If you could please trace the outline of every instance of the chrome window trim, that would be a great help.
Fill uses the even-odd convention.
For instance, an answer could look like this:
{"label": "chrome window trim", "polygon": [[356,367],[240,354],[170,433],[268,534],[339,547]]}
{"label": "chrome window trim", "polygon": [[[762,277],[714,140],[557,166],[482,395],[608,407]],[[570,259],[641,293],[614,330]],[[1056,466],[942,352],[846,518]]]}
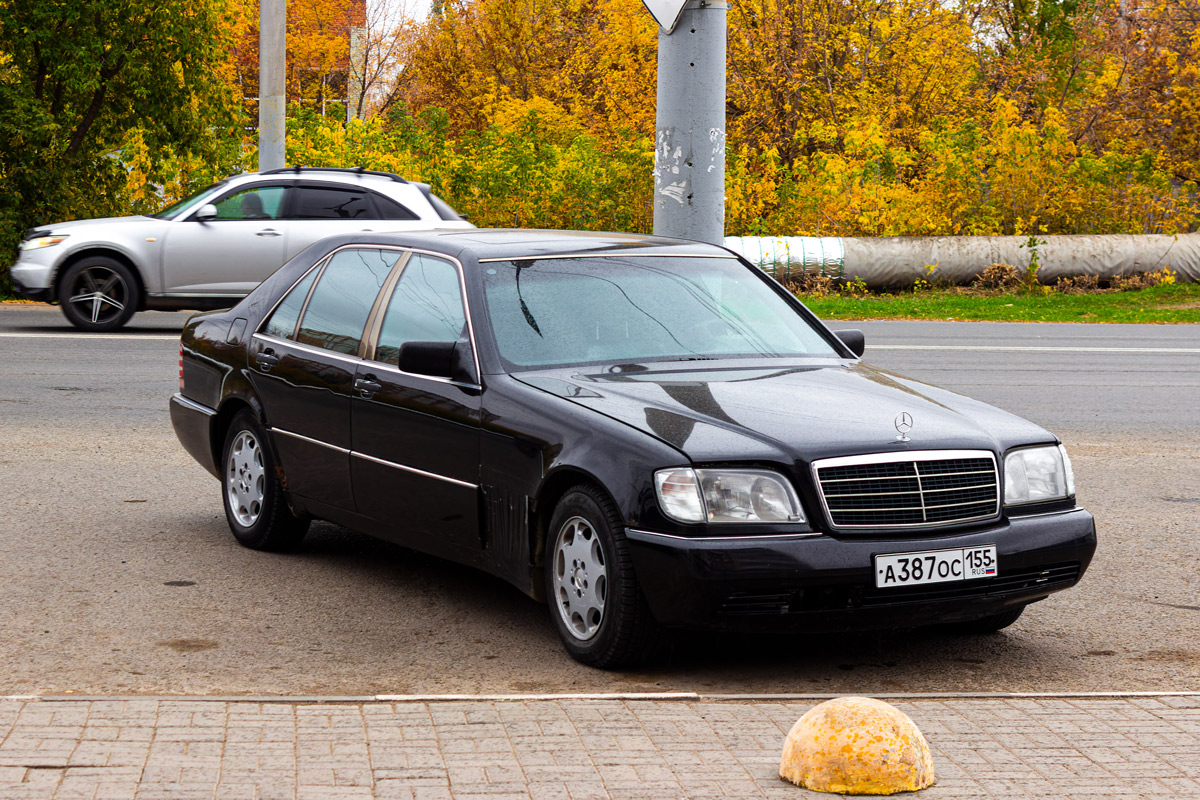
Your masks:
{"label": "chrome window trim", "polygon": [[273,433],[277,433],[330,449],[343,454],[351,454],[351,450],[334,445],[296,433],[279,428],[273,427],[270,429]]}
{"label": "chrome window trim", "polygon": [[369,359],[363,359],[363,365],[369,365],[372,370],[385,371],[403,376],[447,384],[469,389],[482,389],[482,384],[464,382],[446,378],[407,372],[394,365]]}
{"label": "chrome window trim", "polygon": [[[314,271],[323,269],[328,259],[327,255],[314,263],[310,268],[306,270],[286,289],[261,318],[259,323],[252,335],[259,336],[263,328],[268,322],[284,299],[288,297],[298,284]],[[307,306],[308,299],[319,278],[319,273],[314,279],[313,286],[309,290],[297,316],[297,323],[293,327],[293,336]],[[278,337],[268,337],[273,339]]]}
{"label": "chrome window trim", "polygon": [[[410,258],[397,263],[399,271],[396,277],[396,284],[402,276],[403,270],[411,261],[411,254],[426,255],[446,261],[453,265],[457,271],[461,300],[464,312],[476,375],[482,380],[482,372],[473,318],[465,284],[465,271],[461,262],[455,257],[436,251],[424,249],[391,245],[368,245],[376,249],[398,250],[410,254]],[[476,388],[481,388],[481,383],[470,384],[432,376],[417,375],[396,369],[399,374]],[[383,367],[392,368],[388,364],[374,360],[374,351],[377,345],[377,339],[373,339],[370,344],[370,353],[372,357],[363,359],[373,364],[377,364]],[[386,313],[387,304],[379,309],[380,318]],[[357,246],[361,247],[365,245],[347,245],[346,247]],[[381,329],[382,319],[376,332]],[[388,297],[388,306],[392,298]],[[394,292],[394,282],[391,288]]]}
{"label": "chrome window trim", "polygon": [[[995,453],[989,450],[962,450],[903,451],[828,458],[813,461],[810,466],[811,475],[831,530],[907,530],[938,529],[976,522],[1000,519],[1003,503],[1003,482]],[[995,510],[987,514],[945,521],[875,525],[835,525],[818,470],[825,468],[885,463],[942,461],[967,458],[974,459],[989,458],[993,466],[997,493]],[[933,507],[922,504],[921,511]],[[966,503],[958,505],[972,505],[976,503]],[[889,509],[866,509],[872,511]],[[920,486],[920,475],[917,479]]]}
{"label": "chrome window trim", "polygon": [[385,460],[356,451],[349,451],[352,456],[373,462],[388,467],[450,483],[467,489],[479,489],[478,485],[408,466]]}
{"label": "chrome window trim", "polygon": [[288,339],[282,339],[265,333],[255,332],[251,337],[294,348],[316,355],[326,356],[356,365],[363,361],[357,356],[350,355],[314,346],[301,343]]}
{"label": "chrome window trim", "polygon": [[492,257],[478,259],[478,263],[498,263],[515,261],[580,259],[591,258],[676,258],[680,257],[722,259],[738,261],[738,257],[732,253],[726,254],[700,253],[635,253],[611,252],[609,253],[579,253],[532,255],[527,255],[508,257]]}

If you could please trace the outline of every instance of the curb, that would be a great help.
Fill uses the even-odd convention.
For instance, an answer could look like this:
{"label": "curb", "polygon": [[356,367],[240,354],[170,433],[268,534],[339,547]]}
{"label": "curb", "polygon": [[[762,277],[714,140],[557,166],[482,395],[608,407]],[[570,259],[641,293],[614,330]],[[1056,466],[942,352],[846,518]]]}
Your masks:
{"label": "curb", "polygon": [[[820,702],[846,696],[846,693],[706,694],[691,692],[667,692],[657,693],[618,692],[610,693],[484,694],[386,694],[351,696],[234,696],[144,695],[0,695],[0,702],[130,702],[134,701],[301,704],[447,703],[476,702],[534,702],[579,701],[662,702],[775,703]],[[1200,697],[1200,691],[1115,691],[1111,692],[951,692],[870,694],[873,698],[892,701],[1065,699],[1139,699],[1173,697]]]}

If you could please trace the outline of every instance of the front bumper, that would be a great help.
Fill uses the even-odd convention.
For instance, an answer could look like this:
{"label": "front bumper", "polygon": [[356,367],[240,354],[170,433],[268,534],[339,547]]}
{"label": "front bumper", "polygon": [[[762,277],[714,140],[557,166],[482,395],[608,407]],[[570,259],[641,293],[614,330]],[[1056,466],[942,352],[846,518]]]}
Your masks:
{"label": "front bumper", "polygon": [[16,263],[10,267],[9,274],[18,295],[38,302],[49,302],[54,300],[51,279],[54,261],[39,251],[32,251],[32,255],[26,252],[21,253]]}
{"label": "front bumper", "polygon": [[[626,531],[636,573],[655,618],[664,625],[697,629],[838,631],[917,626],[980,619],[1015,605],[1029,603],[1075,585],[1087,569],[1096,548],[1094,521],[1087,511],[1077,508],[1066,512],[1008,519],[986,528],[963,533],[915,538],[809,535],[766,537],[691,539],[631,529]],[[874,588],[873,555],[978,546],[986,544],[997,546],[998,576],[991,578],[883,589]]]}

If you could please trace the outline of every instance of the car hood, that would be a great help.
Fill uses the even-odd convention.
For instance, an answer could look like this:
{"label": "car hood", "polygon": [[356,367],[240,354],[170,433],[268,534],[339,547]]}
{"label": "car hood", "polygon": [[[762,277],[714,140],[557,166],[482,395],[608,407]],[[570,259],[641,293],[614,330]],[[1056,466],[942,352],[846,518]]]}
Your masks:
{"label": "car hood", "polygon": [[[1034,423],[977,401],[858,362],[834,360],[782,364],[746,363],[720,367],[658,364],[613,366],[598,372],[558,370],[516,374],[518,380],[629,424],[680,449],[694,462],[757,460],[790,463],[844,455],[930,449],[986,449],[998,453],[1017,444],[1052,443],[1058,439]],[[902,413],[912,420],[905,442],[896,426]]]}
{"label": "car hood", "polygon": [[143,215],[120,217],[84,219],[61,222],[48,225],[37,226],[37,230],[56,233],[91,225],[103,225],[108,226],[116,224],[125,224],[155,222],[160,220]]}

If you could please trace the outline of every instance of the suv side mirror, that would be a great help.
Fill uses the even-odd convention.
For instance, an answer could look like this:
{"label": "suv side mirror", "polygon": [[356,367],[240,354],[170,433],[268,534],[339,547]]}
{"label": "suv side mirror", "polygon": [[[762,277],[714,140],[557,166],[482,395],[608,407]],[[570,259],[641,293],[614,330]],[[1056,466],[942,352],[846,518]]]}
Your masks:
{"label": "suv side mirror", "polygon": [[865,338],[864,333],[860,330],[852,329],[834,331],[835,336],[854,353],[857,357],[862,357],[865,351]]}
{"label": "suv side mirror", "polygon": [[218,215],[217,207],[213,204],[209,203],[202,206],[198,209],[194,216],[197,221],[204,222],[216,219]]}

